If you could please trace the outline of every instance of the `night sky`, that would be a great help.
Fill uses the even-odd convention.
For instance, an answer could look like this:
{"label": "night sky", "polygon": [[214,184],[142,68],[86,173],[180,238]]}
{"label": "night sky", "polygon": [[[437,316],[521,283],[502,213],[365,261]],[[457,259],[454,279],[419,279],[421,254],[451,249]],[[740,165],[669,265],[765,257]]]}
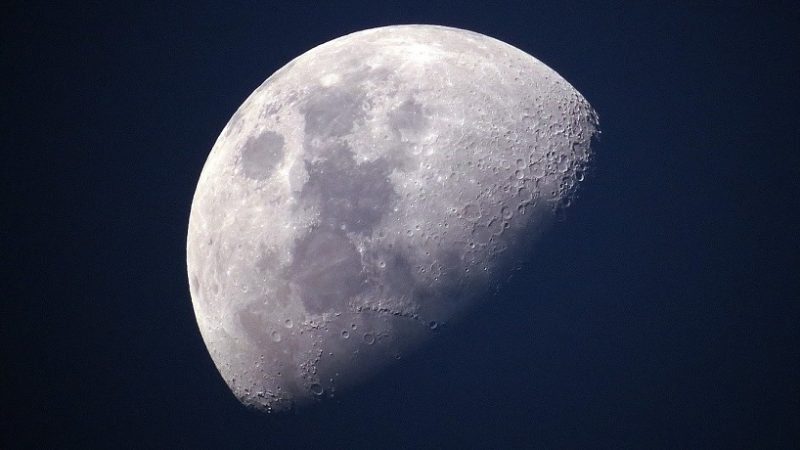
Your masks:
{"label": "night sky", "polygon": [[[0,253],[5,280],[2,306],[1,447],[116,448],[798,448],[800,441],[800,258],[798,223],[800,164],[800,8],[797,2],[718,2],[660,2],[658,8],[639,2],[419,2],[342,1],[325,6],[299,6],[302,2],[116,2],[112,0],[57,7],[18,1],[0,12],[0,52],[3,215]],[[348,395],[293,415],[267,416],[241,407],[219,375],[197,329],[188,288],[185,255],[187,225],[193,192],[208,152],[232,113],[263,80],[294,57],[330,39],[365,28],[404,23],[439,24],[469,29],[503,40],[535,56],[570,81],[597,109],[602,127],[595,168],[566,217],[538,246],[529,264],[506,289],[432,342]]]}

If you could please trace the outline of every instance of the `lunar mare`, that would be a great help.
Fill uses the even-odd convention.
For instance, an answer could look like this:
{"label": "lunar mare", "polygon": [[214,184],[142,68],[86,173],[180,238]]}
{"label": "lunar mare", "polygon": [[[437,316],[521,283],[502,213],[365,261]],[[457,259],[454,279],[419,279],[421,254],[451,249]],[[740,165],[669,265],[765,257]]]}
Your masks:
{"label": "lunar mare", "polygon": [[371,29],[344,36],[312,49],[281,68],[251,94],[228,122],[208,156],[195,192],[188,228],[187,263],[191,294],[198,325],[213,360],[231,390],[244,404],[268,411],[284,410],[335,395],[415,348],[496,288],[522,259],[531,258],[532,245],[559,209],[567,206],[591,158],[590,142],[597,131],[597,117],[587,101],[557,73],[523,51],[479,33],[439,26],[409,25]]}

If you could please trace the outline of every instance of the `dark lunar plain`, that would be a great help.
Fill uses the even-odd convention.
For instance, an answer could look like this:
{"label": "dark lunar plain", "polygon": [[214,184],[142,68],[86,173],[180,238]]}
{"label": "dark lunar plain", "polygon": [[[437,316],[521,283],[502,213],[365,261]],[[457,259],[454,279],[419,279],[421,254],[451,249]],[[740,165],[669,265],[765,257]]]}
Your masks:
{"label": "dark lunar plain", "polygon": [[[657,8],[636,2],[340,2],[306,7],[297,2],[186,2],[184,6],[109,1],[77,3],[72,7],[20,2],[4,5],[0,14],[0,48],[3,220],[0,252],[5,279],[0,340],[2,344],[0,448],[795,448],[800,446],[800,256],[797,207],[800,172],[800,6],[795,2],[663,2]],[[218,134],[248,94],[285,63],[321,42],[362,29],[401,23],[428,23],[464,28],[498,38],[535,56],[575,86],[598,112],[603,135],[596,148],[596,166],[563,221],[556,224],[509,286],[463,321],[444,328],[437,340],[347,395],[291,415],[269,416],[243,408],[230,392],[210,359],[195,322],[186,273],[186,232],[192,197],[202,166]]]}

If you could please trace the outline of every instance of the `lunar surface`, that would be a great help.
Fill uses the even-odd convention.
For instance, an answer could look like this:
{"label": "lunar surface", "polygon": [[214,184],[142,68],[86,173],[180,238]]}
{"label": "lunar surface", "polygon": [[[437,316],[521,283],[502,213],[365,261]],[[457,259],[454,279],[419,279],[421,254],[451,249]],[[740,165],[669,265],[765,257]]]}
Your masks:
{"label": "lunar surface", "polygon": [[441,26],[405,25],[365,30],[327,42],[294,59],[259,86],[233,115],[210,152],[195,191],[188,228],[187,258],[190,289],[198,326],[220,374],[243,404],[267,411],[282,411],[336,395],[412,351],[497,289],[522,260],[537,262],[534,243],[561,208],[568,206],[591,158],[590,144],[597,131],[597,117],[587,101],[557,73],[523,51],[485,35]]}

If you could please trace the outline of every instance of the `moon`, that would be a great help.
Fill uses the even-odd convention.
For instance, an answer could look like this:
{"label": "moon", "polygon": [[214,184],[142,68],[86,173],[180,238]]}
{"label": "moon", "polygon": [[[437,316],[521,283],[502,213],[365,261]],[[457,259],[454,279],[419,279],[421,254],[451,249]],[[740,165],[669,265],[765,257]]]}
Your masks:
{"label": "moon", "polygon": [[583,96],[557,73],[527,53],[491,37],[461,29],[428,25],[403,25],[370,29],[343,36],[309,50],[273,74],[247,98],[223,129],[204,165],[193,200],[187,235],[187,266],[191,295],[198,326],[213,361],[235,396],[244,404],[267,412],[288,410],[335,396],[408,354],[492,294],[522,261],[536,261],[535,245],[559,211],[568,206],[592,159],[591,143],[598,130],[597,115]]}

